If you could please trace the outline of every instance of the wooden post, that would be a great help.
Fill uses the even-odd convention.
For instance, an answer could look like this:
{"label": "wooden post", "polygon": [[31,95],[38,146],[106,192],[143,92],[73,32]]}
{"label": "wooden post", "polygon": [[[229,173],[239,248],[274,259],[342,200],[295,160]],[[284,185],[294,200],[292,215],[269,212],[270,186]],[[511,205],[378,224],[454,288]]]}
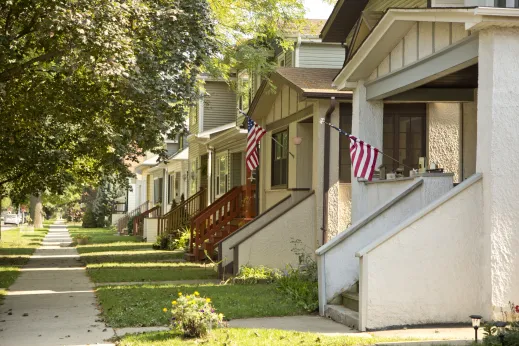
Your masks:
{"label": "wooden post", "polygon": [[252,206],[253,199],[254,197],[252,193],[252,171],[248,168],[247,167],[246,182],[246,189],[245,193],[246,203],[245,218],[252,218],[253,213]]}

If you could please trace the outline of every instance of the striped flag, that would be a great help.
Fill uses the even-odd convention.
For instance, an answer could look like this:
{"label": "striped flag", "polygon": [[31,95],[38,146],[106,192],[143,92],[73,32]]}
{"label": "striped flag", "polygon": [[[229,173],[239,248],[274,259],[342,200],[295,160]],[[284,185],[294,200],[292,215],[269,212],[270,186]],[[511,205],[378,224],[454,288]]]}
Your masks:
{"label": "striped flag", "polygon": [[372,179],[379,151],[378,149],[371,146],[372,145],[367,144],[353,136],[349,134],[350,142],[350,151],[351,159],[354,175],[354,177],[358,177],[367,179],[369,181],[373,180]]}
{"label": "striped flag", "polygon": [[259,164],[259,160],[257,146],[261,139],[265,134],[267,130],[264,129],[251,119],[247,117],[248,125],[247,148],[246,158],[246,162],[247,166],[250,171],[254,170]]}

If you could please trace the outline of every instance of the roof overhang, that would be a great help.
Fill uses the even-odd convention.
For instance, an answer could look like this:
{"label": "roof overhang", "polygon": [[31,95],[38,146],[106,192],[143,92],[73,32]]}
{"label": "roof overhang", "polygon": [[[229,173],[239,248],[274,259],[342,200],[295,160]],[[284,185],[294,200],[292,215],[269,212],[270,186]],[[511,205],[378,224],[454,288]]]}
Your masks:
{"label": "roof overhang", "polygon": [[168,157],[168,161],[183,160],[188,160],[189,150],[187,146],[186,148],[174,154],[169,158]]}
{"label": "roof overhang", "polygon": [[490,26],[502,25],[511,26],[519,25],[519,9],[501,8],[489,8],[473,7],[471,8],[453,8],[389,9],[370,34],[361,45],[355,54],[336,77],[333,83],[339,90],[351,90],[355,88],[357,81],[368,78],[375,69],[407,33],[416,22],[443,22],[464,23],[466,29],[474,31]]}
{"label": "roof overhang", "polygon": [[230,142],[240,140],[247,137],[247,130],[236,126],[229,129],[215,136],[206,142],[207,146],[217,147],[223,144],[227,144]]}
{"label": "roof overhang", "polygon": [[223,125],[204,131],[197,134],[192,134],[187,137],[188,144],[189,143],[196,142],[202,143],[206,143],[211,137],[211,136],[223,131],[224,131],[230,128],[235,127],[236,122],[233,122]]}
{"label": "roof overhang", "polygon": [[330,16],[324,26],[320,36],[323,42],[336,42],[343,43],[351,30],[357,21],[361,13],[368,2],[368,0],[339,0],[336,4]]}

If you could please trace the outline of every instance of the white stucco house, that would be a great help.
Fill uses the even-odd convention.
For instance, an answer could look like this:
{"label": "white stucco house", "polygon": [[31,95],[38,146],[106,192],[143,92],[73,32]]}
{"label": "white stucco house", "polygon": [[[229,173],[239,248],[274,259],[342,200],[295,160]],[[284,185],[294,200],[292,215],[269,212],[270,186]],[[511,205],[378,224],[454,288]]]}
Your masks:
{"label": "white stucco house", "polygon": [[[487,320],[499,320],[509,301],[519,302],[519,214],[516,207],[519,203],[519,186],[513,177],[519,168],[519,57],[519,11],[517,1],[460,0],[438,1],[388,0],[384,1],[340,0],[321,34],[323,41],[342,42],[350,48],[344,66],[333,80],[336,89],[353,93],[351,105],[352,133],[409,166],[416,166],[420,156],[445,168],[445,173],[420,174],[390,181],[363,181],[352,178],[352,226],[318,249],[320,313],[364,331],[392,326],[468,322],[470,314],[481,314]],[[394,169],[392,161],[379,157],[379,163]]]}

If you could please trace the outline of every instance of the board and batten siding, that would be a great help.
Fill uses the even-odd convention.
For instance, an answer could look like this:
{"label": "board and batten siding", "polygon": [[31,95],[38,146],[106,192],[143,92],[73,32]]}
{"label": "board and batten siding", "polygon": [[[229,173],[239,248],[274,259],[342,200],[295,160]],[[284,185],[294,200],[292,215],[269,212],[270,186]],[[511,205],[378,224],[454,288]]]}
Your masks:
{"label": "board and batten siding", "polygon": [[293,54],[293,50],[291,50],[286,52],[285,53],[285,67],[294,67],[293,64],[293,58],[292,60]]}
{"label": "board and batten siding", "polygon": [[427,8],[427,0],[370,0],[363,11],[385,11],[389,8]]}
{"label": "board and batten siding", "polygon": [[267,125],[281,119],[293,114],[303,109],[312,104],[311,102],[303,101],[300,102],[299,99],[298,92],[286,85],[282,86],[278,86],[277,94],[276,99],[270,111],[266,118],[266,123]]}
{"label": "board and batten siding", "polygon": [[299,48],[299,59],[297,67],[312,68],[342,68],[345,60],[345,50],[342,46],[338,45],[314,44],[302,44]]}
{"label": "board and batten siding", "polygon": [[236,95],[225,82],[206,82],[205,86],[206,94],[204,97],[203,129],[205,131],[220,126],[233,122],[236,118],[237,99]]}
{"label": "board and batten siding", "polygon": [[453,44],[468,36],[468,32],[464,29],[464,24],[460,23],[428,22],[417,22],[409,31],[405,36],[384,59],[373,72],[368,80],[371,81],[393,72],[411,64]]}

